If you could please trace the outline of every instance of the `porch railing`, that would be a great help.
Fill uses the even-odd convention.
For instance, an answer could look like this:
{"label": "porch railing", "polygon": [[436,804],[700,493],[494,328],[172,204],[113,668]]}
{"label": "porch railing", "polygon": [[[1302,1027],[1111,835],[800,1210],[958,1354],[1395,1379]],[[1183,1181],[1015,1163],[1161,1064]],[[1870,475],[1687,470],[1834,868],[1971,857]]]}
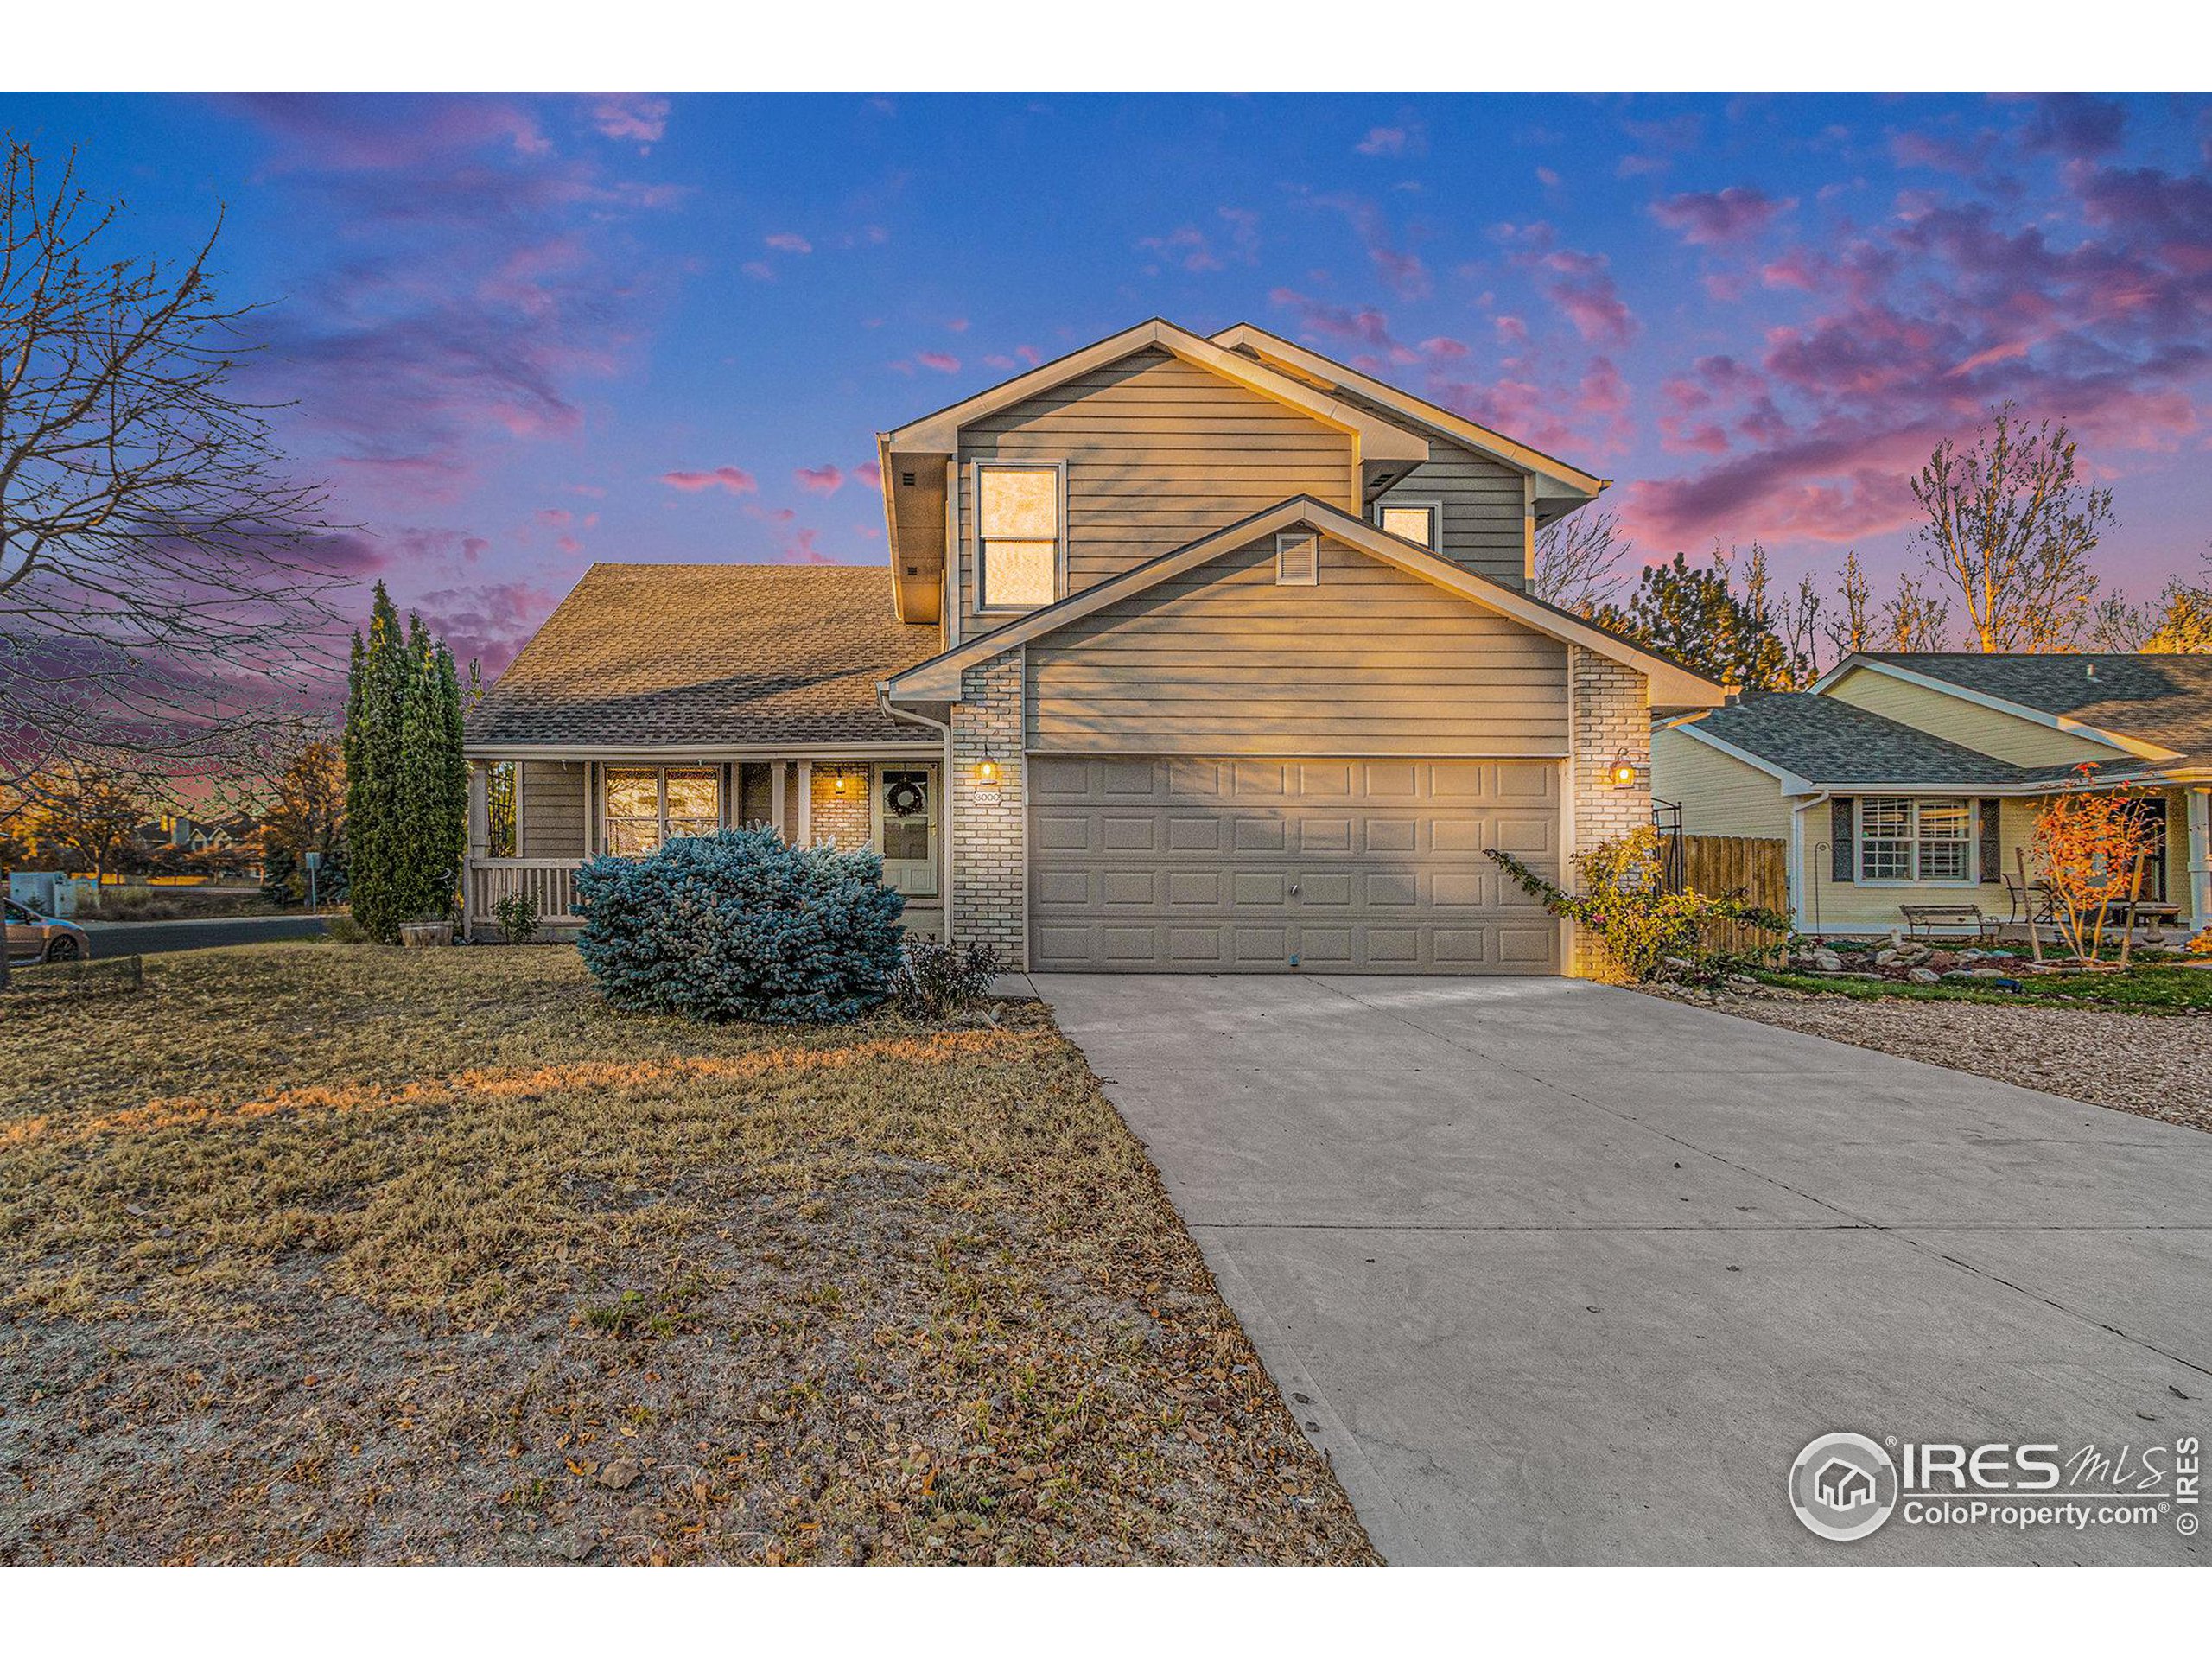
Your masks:
{"label": "porch railing", "polygon": [[494,925],[496,906],[512,893],[527,893],[534,899],[541,925],[574,924],[581,919],[575,912],[575,874],[582,861],[575,859],[470,859],[467,868],[467,893],[468,921],[474,926]]}

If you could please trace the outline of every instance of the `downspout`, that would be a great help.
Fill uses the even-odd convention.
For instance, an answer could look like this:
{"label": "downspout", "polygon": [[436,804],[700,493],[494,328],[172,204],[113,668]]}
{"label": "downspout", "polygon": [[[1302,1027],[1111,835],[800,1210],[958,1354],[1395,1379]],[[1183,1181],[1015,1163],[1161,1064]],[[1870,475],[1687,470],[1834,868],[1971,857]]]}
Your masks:
{"label": "downspout", "polygon": [[1832,791],[1822,790],[1808,798],[1793,804],[1789,852],[1789,878],[1793,925],[1800,933],[1805,931],[1804,900],[1810,889],[1810,879],[1805,860],[1804,813],[1830,800]]}
{"label": "downspout", "polygon": [[875,689],[880,710],[891,719],[924,726],[938,733],[942,741],[941,783],[938,810],[941,820],[939,843],[944,943],[953,944],[953,814],[951,810],[954,768],[953,742],[950,724],[894,707],[888,697],[888,682],[878,682]]}

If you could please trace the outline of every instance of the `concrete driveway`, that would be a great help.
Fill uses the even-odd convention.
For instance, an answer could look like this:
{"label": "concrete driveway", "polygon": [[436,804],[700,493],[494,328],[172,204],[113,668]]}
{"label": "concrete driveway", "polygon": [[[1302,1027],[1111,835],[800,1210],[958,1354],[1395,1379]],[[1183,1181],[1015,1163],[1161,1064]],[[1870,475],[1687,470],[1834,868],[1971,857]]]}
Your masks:
{"label": "concrete driveway", "polygon": [[2109,1457],[2212,1429],[2212,1135],[1633,994],[1566,980],[1039,976],[1035,982],[1159,1166],[1230,1302],[1393,1562],[2199,1561],[2207,1552],[2171,1510],[2152,1523],[2080,1530],[1907,1524],[1903,1509],[1863,1541],[1831,1543],[1800,1526],[1785,1493],[1791,1463],[1815,1435],[1839,1429],[1905,1441],[2050,1443]]}

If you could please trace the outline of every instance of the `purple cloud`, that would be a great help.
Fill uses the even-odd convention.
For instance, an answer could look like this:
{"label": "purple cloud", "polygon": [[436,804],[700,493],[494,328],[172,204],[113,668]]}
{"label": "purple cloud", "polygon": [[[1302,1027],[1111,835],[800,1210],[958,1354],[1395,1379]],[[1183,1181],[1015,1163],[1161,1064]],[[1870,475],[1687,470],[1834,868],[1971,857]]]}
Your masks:
{"label": "purple cloud", "polygon": [[1653,204],[1649,211],[1660,223],[1691,245],[1713,245],[1735,242],[1758,232],[1795,202],[1775,200],[1752,187],[1732,186],[1717,192],[1681,193]]}

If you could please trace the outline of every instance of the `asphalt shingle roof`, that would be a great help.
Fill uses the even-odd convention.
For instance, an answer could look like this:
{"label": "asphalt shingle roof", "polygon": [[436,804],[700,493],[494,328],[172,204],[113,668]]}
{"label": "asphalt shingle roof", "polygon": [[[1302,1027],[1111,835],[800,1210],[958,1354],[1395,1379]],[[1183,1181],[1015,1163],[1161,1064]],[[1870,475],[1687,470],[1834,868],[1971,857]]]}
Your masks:
{"label": "asphalt shingle roof", "polygon": [[2031,771],[1866,710],[1834,697],[1809,693],[1770,693],[1715,711],[1694,723],[1698,730],[1824,786],[1885,785],[1967,785],[2015,784],[2029,780]]}
{"label": "asphalt shingle roof", "polygon": [[2136,653],[2019,654],[1945,653],[1867,653],[1868,657],[2044,713],[2071,717],[2094,728],[2169,747],[2200,764],[2212,760],[2212,655]]}
{"label": "asphalt shingle roof", "polygon": [[897,621],[884,567],[596,563],[591,568],[467,717],[469,744],[611,746],[890,741],[928,742],[925,730],[881,714],[874,685],[936,653],[938,629]]}

